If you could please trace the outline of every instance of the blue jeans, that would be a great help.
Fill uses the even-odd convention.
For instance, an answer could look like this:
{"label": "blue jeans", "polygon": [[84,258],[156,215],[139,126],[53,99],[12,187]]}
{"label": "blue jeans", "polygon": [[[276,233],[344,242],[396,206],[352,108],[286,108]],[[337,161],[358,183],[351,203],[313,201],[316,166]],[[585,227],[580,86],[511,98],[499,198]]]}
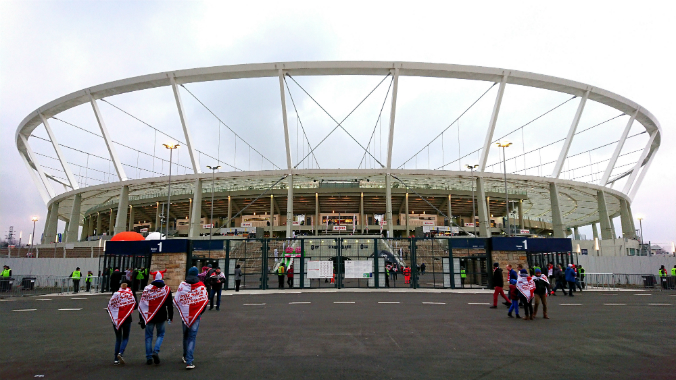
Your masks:
{"label": "blue jeans", "polygon": [[195,347],[196,338],[200,322],[201,317],[197,317],[192,326],[188,327],[182,322],[183,330],[183,356],[186,360],[186,364],[190,365],[193,361],[193,355]]}
{"label": "blue jeans", "polygon": [[216,308],[219,309],[220,309],[221,300],[221,296],[222,288],[217,290],[216,290],[212,287],[209,297],[210,297],[210,309],[213,308],[214,304],[214,297],[216,292],[217,294],[217,301]]}
{"label": "blue jeans", "polygon": [[[151,359],[153,353],[159,353],[160,349],[165,333],[165,322],[161,322],[159,323],[150,323],[146,324],[145,335],[146,359]],[[153,351],[152,347],[153,331],[156,327],[157,331],[157,337],[155,347]]]}
{"label": "blue jeans", "polygon": [[117,354],[123,354],[127,345],[129,338],[131,322],[131,317],[129,317],[120,327],[119,329],[114,329],[116,337],[114,360],[117,360]]}
{"label": "blue jeans", "polygon": [[517,300],[511,300],[511,304],[509,310],[508,309],[508,314],[510,314],[513,312],[511,311],[515,311],[517,318],[519,315],[519,301]]}

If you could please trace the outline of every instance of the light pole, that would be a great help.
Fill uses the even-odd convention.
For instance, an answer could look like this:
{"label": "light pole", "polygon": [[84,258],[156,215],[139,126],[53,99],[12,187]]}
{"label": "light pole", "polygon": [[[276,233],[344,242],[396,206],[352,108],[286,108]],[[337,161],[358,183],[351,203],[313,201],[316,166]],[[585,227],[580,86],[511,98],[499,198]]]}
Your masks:
{"label": "light pole", "polygon": [[213,223],[213,217],[214,201],[214,197],[215,175],[215,171],[221,168],[220,164],[219,166],[208,166],[206,167],[212,170],[212,184],[211,205],[210,226],[210,237],[209,242],[210,240],[209,249],[209,256],[210,258],[211,248],[212,235]]}
{"label": "light pole", "polygon": [[32,253],[33,248],[34,244],[35,236],[35,225],[38,220],[38,218],[39,217],[35,216],[30,219],[33,221],[33,230],[30,245],[31,243],[31,247],[30,248],[29,253]]}
{"label": "light pole", "polygon": [[504,181],[505,190],[506,208],[506,235],[510,237],[511,231],[510,232],[509,214],[509,204],[507,187],[506,166],[506,161],[505,148],[510,146],[513,143],[509,142],[499,142],[495,145],[502,148],[503,154],[503,159]]}
{"label": "light pole", "polygon": [[644,239],[643,234],[642,223],[643,217],[640,217],[638,218],[640,226],[641,244],[641,250],[645,249],[644,248]]}
{"label": "light pole", "polygon": [[170,217],[170,210],[171,188],[171,170],[173,154],[173,150],[178,148],[180,145],[176,143],[174,144],[168,143],[164,143],[164,147],[170,150],[170,163],[169,168],[168,191],[168,195],[167,214],[167,218],[166,235],[165,239],[168,239],[169,235]]}
{"label": "light pole", "polygon": [[472,180],[472,223],[474,230],[474,235],[476,238],[476,229],[475,210],[475,202],[474,185],[475,179],[473,174],[473,170],[477,168],[479,165],[477,164],[475,165],[466,165],[467,168],[471,170]]}

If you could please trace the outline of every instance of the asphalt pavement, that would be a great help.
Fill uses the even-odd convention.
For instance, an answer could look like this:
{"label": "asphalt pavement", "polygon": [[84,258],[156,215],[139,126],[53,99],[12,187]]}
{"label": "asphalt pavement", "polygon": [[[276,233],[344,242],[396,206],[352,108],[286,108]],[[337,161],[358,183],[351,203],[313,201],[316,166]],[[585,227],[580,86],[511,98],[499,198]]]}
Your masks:
{"label": "asphalt pavement", "polygon": [[174,323],[168,326],[158,365],[145,365],[144,331],[138,325],[138,313],[134,313],[130,341],[125,354],[126,366],[113,366],[114,332],[105,308],[110,295],[41,296],[0,300],[0,379],[109,379],[130,378],[177,379],[189,376],[247,379],[405,379],[453,378],[466,379],[537,377],[552,379],[636,378],[647,379],[674,379],[676,366],[676,292],[584,292],[574,297],[550,297],[549,321],[542,319],[542,310],[535,321],[507,318],[507,307],[500,304],[498,309],[489,309],[493,294],[479,291],[463,293],[382,290],[374,291],[311,291],[287,290],[282,292],[224,292],[221,311],[205,311],[200,325],[195,352],[195,369],[188,373],[182,362],[181,324],[177,312]]}

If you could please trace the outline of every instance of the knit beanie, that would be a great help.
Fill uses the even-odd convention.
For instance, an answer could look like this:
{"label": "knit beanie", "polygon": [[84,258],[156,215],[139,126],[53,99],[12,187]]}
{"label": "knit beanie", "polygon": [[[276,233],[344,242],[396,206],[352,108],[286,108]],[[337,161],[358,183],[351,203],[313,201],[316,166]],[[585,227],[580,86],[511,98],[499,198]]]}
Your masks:
{"label": "knit beanie", "polygon": [[197,276],[198,274],[198,269],[194,266],[189,269],[188,274],[190,276]]}

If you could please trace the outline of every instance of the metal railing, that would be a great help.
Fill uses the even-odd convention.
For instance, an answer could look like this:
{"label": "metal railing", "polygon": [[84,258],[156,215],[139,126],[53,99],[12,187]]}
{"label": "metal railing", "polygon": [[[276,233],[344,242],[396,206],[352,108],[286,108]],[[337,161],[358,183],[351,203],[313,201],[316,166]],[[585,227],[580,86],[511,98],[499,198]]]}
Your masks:
{"label": "metal railing", "polygon": [[[5,297],[13,297],[30,296],[57,293],[74,293],[74,283],[71,277],[65,276],[39,275],[14,275],[11,277],[0,277],[0,298]],[[94,293],[100,290],[100,279],[97,277],[92,277],[89,293]],[[85,277],[81,277],[79,284],[79,292],[86,293],[87,283]]]}
{"label": "metal railing", "polygon": [[645,288],[667,290],[674,290],[676,287],[676,277],[673,276],[661,277],[651,274],[629,274],[607,273],[586,273],[581,281],[583,285],[590,289],[641,289]]}

